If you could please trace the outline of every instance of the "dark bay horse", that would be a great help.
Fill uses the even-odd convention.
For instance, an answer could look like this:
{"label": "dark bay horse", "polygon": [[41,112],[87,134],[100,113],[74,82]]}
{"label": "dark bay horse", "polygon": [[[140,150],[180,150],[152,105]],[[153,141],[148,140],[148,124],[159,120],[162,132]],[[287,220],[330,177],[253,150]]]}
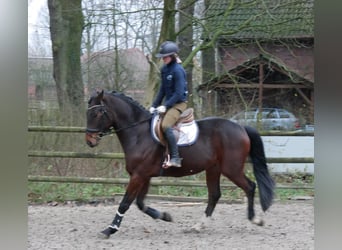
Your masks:
{"label": "dark bay horse", "polygon": [[164,159],[165,147],[154,140],[151,135],[151,114],[142,106],[131,98],[121,93],[115,92],[107,93],[102,90],[95,93],[91,96],[88,103],[86,137],[87,144],[91,147],[95,147],[99,142],[102,136],[112,132],[116,133],[125,154],[126,169],[130,176],[130,180],[112,223],[99,234],[106,238],[118,231],[124,215],[135,199],[139,209],[153,218],[168,221],[172,221],[170,214],[166,212],[161,212],[144,204],[144,200],[149,188],[151,177],[166,176],[179,177],[196,174],[202,171],[206,171],[206,181],[208,192],[208,202],[205,212],[205,218],[210,218],[221,195],[220,186],[220,178],[221,174],[228,178],[245,192],[248,201],[247,210],[249,220],[258,225],[263,225],[263,221],[256,218],[254,208],[254,199],[256,184],[244,174],[244,163],[249,156],[253,165],[253,170],[258,186],[261,206],[264,212],[271,206],[273,198],[274,182],[269,173],[266,161],[262,139],[257,131],[250,127],[243,127],[226,119],[214,117],[198,120],[199,134],[196,142],[190,146],[179,146],[180,155],[183,159],[181,168],[174,168],[162,169]]}

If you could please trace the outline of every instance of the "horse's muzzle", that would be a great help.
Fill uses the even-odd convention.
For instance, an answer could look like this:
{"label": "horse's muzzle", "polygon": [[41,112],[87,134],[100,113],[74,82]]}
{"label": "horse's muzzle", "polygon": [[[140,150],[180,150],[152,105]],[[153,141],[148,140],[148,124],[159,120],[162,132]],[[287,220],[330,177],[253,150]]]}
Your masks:
{"label": "horse's muzzle", "polygon": [[91,147],[94,147],[98,145],[100,140],[101,140],[101,138],[98,133],[88,133],[87,131],[85,138],[87,145]]}

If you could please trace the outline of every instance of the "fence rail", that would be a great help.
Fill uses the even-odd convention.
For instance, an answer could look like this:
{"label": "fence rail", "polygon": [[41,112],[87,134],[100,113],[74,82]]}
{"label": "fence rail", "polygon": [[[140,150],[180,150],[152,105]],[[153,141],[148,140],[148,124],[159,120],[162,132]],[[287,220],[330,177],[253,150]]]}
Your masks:
{"label": "fence rail", "polygon": [[[122,153],[93,153],[71,152],[65,152],[53,151],[55,152],[47,151],[29,151],[28,154],[29,157],[48,157],[53,158],[57,157],[64,158],[94,158],[115,159],[124,159],[124,154]],[[314,163],[314,158],[312,157],[268,157],[267,160],[268,163]]]}
{"label": "fence rail", "polygon": [[66,152],[52,151],[54,152],[48,151],[29,151],[28,154],[29,157],[44,157],[53,158],[57,157],[64,158],[94,158],[113,159],[124,159],[124,154],[122,153],[92,153],[72,152]]}
{"label": "fence rail", "polygon": [[[46,157],[77,158],[93,158],[116,159],[124,159],[124,153],[93,153],[71,152],[60,152],[56,151],[52,152],[48,151],[29,151],[28,154],[29,157]],[[29,132],[55,132],[78,133],[85,133],[85,127],[67,127],[59,126],[61,127],[49,126],[29,126],[28,129]],[[266,159],[270,163],[314,163],[314,158],[312,157],[270,157]],[[261,136],[312,136],[315,134],[312,132],[295,131],[285,132],[273,132],[261,132]]]}
{"label": "fence rail", "polygon": [[[56,126],[29,126],[28,129],[29,132],[55,132],[76,133],[85,133],[86,128],[84,127],[76,127]],[[305,131],[299,130],[295,130],[297,131],[261,131],[260,134],[262,136],[314,136],[314,132]]]}
{"label": "fence rail", "polygon": [[[29,175],[27,181],[36,182],[83,183],[115,184],[120,185],[127,185],[129,180],[124,178],[100,178],[56,176],[35,176]],[[38,151],[29,151],[28,154],[29,157],[74,158],[94,158],[117,159],[124,159],[124,153],[84,153],[80,152]],[[28,126],[28,132],[46,132],[69,133],[85,133],[85,127],[65,127],[61,126],[57,127],[53,126]],[[153,186],[181,186],[202,187],[206,187],[206,183],[203,181],[178,180],[172,179],[173,180],[152,179],[151,184]],[[268,163],[314,163],[314,157],[269,157],[267,159]],[[314,132],[294,131],[292,132],[260,132],[261,136],[314,136]],[[302,185],[298,186],[292,185],[279,185],[275,188],[284,189],[313,189],[313,185]],[[236,188],[236,184],[221,182],[221,187]]]}

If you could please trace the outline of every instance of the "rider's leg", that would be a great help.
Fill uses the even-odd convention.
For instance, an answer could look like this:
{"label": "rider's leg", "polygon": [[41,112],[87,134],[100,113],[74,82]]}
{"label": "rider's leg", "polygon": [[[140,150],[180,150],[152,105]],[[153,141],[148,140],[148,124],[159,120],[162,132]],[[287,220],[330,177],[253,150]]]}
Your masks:
{"label": "rider's leg", "polygon": [[170,152],[171,160],[170,158],[169,166],[180,167],[181,167],[181,159],[179,156],[178,148],[177,144],[176,139],[173,133],[173,129],[170,127],[169,127],[165,129],[164,134],[167,141]]}
{"label": "rider's leg", "polygon": [[162,129],[165,137],[168,143],[168,145],[170,152],[171,159],[168,165],[171,166],[177,167],[181,167],[181,160],[182,160],[179,156],[177,141],[173,132],[172,126],[176,123],[179,118],[181,114],[186,108],[186,103],[180,103],[182,104],[177,104],[173,107],[169,109],[168,110],[165,115],[162,122]]}

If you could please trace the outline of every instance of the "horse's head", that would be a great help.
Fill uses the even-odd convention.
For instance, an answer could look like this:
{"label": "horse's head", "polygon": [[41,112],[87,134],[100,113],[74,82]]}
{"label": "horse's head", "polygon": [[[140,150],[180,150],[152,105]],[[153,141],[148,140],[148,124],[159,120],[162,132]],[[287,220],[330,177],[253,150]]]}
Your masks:
{"label": "horse's head", "polygon": [[105,105],[104,96],[104,90],[98,91],[93,95],[91,96],[88,102],[88,107],[86,117],[87,121],[86,136],[85,135],[86,143],[91,147],[97,146],[102,136],[110,131],[112,125]]}

